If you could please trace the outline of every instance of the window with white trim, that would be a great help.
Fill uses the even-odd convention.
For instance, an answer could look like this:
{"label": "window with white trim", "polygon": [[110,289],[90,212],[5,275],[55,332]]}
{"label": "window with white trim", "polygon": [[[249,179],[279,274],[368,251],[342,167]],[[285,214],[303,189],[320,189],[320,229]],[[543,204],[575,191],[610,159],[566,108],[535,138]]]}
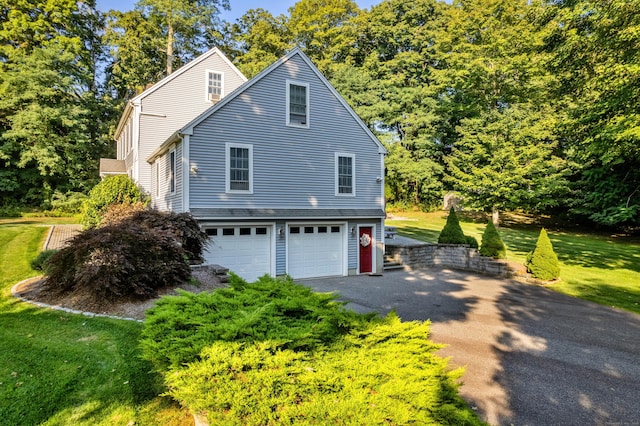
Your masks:
{"label": "window with white trim", "polygon": [[169,185],[168,185],[170,193],[176,193],[176,151],[172,150],[169,154],[169,173],[168,175]]}
{"label": "window with white trim", "polygon": [[335,195],[340,196],[355,196],[355,181],[354,177],[355,163],[355,154],[341,153],[335,153]]}
{"label": "window with white trim", "polygon": [[249,193],[253,192],[252,178],[253,170],[253,157],[252,153],[253,145],[226,143],[226,192]]}
{"label": "window with white trim", "polygon": [[210,70],[206,70],[206,100],[210,102],[217,102],[222,98],[224,94],[223,92],[224,74],[221,72]]}
{"label": "window with white trim", "polygon": [[290,126],[304,127],[309,128],[309,84],[287,80],[286,100],[287,102],[287,115],[286,124]]}

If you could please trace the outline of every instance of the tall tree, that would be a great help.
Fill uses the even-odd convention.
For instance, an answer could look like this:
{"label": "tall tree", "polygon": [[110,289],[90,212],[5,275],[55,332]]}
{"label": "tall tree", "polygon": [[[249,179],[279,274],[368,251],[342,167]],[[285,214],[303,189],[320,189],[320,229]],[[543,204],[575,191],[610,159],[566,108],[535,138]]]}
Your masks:
{"label": "tall tree", "polygon": [[153,21],[157,18],[161,23],[165,42],[163,52],[166,56],[166,75],[172,74],[175,62],[181,62],[194,55],[206,49],[205,42],[207,33],[221,29],[221,23],[219,16],[221,8],[229,11],[229,0],[139,0],[135,7]]}
{"label": "tall tree", "polygon": [[450,129],[446,132],[452,136],[452,153],[448,157],[448,176],[453,188],[461,191],[467,201],[475,207],[494,212],[494,222],[499,221],[498,211],[506,209],[521,209],[533,212],[547,211],[557,206],[568,188],[564,172],[566,166],[559,154],[557,137],[555,131],[559,114],[549,96],[556,83],[552,75],[545,70],[540,52],[544,35],[535,23],[540,10],[538,5],[527,0],[459,0],[450,9],[449,26],[439,46],[447,67],[441,78],[446,82],[443,99],[448,104]]}
{"label": "tall tree", "polygon": [[54,190],[85,190],[97,180],[97,159],[108,150],[104,127],[108,119],[109,109],[102,106],[101,89],[97,74],[102,55],[99,34],[102,22],[94,2],[32,0],[5,2],[0,9],[0,113],[0,160],[4,166],[0,178],[0,198],[37,204],[50,198]]}
{"label": "tall tree", "polygon": [[357,70],[344,70],[335,74],[334,80],[338,88],[361,87],[356,91],[347,91],[347,97],[374,130],[390,134],[389,150],[390,154],[387,159],[387,187],[391,202],[413,204],[429,209],[439,205],[442,197],[442,163],[443,147],[437,133],[441,118],[437,113],[439,87],[434,78],[434,70],[440,66],[437,60],[435,46],[442,24],[441,20],[443,10],[447,5],[430,0],[422,0],[410,3],[400,0],[388,0],[355,17],[357,31],[356,50],[351,53],[351,60]]}
{"label": "tall tree", "polygon": [[285,15],[274,16],[266,10],[260,8],[249,10],[233,24],[228,25],[226,31],[234,42],[229,52],[238,66],[246,76],[252,77],[282,56],[293,46],[291,33],[287,25],[287,19]]}
{"label": "tall tree", "polygon": [[583,167],[576,184],[577,194],[573,211],[601,224],[637,227],[640,223],[640,116],[638,109],[640,98],[640,0],[558,0],[550,3],[547,9],[551,33],[546,39],[548,48],[554,55],[549,64],[562,83],[558,96],[563,97],[569,117],[564,123],[562,134],[569,154]]}

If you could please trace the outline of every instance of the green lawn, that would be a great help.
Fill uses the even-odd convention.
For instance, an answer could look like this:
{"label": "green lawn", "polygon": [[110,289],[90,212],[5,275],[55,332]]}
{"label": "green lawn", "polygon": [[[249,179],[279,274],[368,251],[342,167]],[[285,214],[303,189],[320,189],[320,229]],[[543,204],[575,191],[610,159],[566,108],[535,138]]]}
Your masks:
{"label": "green lawn", "polygon": [[[547,229],[555,251],[561,263],[561,281],[548,287],[554,290],[609,306],[613,306],[640,314],[640,244],[636,241],[627,241],[623,238],[570,231],[557,231]],[[399,234],[429,242],[435,242],[446,221],[447,212],[424,213],[418,212],[398,212],[391,214],[398,219],[386,220],[386,225],[397,226]],[[524,264],[526,254],[534,248],[540,227],[522,224],[499,227],[500,233],[507,247],[507,258]],[[466,235],[475,236],[480,243],[485,223],[472,220],[461,214],[460,219],[461,225]]]}
{"label": "green lawn", "polygon": [[141,329],[141,323],[119,320],[89,318],[38,308],[18,301],[10,295],[11,285],[36,274],[30,267],[29,262],[40,250],[48,229],[44,223],[69,223],[68,219],[34,219],[0,219],[0,425],[122,425],[189,424],[190,420],[183,411],[169,404],[166,399],[157,397],[162,390],[159,384],[159,376],[151,372],[151,366],[139,358],[138,340]]}

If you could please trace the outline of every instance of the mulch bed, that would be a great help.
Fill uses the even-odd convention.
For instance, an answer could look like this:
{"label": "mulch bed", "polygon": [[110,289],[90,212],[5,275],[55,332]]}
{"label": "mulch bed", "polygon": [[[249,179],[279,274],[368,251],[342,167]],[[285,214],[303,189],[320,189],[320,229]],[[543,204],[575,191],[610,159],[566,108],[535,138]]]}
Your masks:
{"label": "mulch bed", "polygon": [[205,271],[192,271],[193,278],[199,281],[199,285],[188,284],[159,290],[158,297],[145,300],[135,300],[112,302],[105,300],[96,300],[94,296],[83,291],[64,294],[53,294],[45,289],[43,285],[45,278],[39,277],[24,281],[14,288],[15,295],[30,301],[42,303],[49,305],[83,312],[143,320],[148,309],[154,306],[159,297],[166,295],[177,294],[176,288],[195,293],[214,290],[218,288],[228,287],[226,283],[222,283],[218,276],[213,275]]}

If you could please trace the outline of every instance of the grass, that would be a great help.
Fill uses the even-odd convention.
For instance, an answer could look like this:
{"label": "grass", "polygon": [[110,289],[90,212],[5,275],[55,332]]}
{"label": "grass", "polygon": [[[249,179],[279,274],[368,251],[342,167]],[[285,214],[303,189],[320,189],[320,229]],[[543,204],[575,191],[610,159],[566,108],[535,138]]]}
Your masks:
{"label": "grass", "polygon": [[[555,251],[561,263],[561,281],[547,286],[552,289],[573,296],[640,314],[640,243],[615,236],[601,235],[584,232],[547,229]],[[424,213],[420,212],[398,212],[393,214],[397,219],[387,220],[385,224],[398,227],[399,234],[425,241],[435,243],[446,221],[447,212]],[[534,225],[509,221],[509,225],[500,227],[499,231],[507,247],[507,259],[524,264],[526,254],[534,248],[540,228]],[[485,227],[485,221],[464,213],[459,215],[460,223],[466,235],[475,236],[479,242]]]}
{"label": "grass", "polygon": [[29,262],[39,252],[47,231],[45,224],[69,223],[69,219],[37,218],[0,219],[0,344],[0,425],[126,425],[134,423],[140,425],[175,425],[190,424],[191,420],[184,411],[157,395],[163,391],[159,377],[151,371],[151,365],[139,357],[138,341],[142,325],[131,321],[84,317],[40,308],[18,301],[10,295],[11,285],[38,274],[30,269]]}

